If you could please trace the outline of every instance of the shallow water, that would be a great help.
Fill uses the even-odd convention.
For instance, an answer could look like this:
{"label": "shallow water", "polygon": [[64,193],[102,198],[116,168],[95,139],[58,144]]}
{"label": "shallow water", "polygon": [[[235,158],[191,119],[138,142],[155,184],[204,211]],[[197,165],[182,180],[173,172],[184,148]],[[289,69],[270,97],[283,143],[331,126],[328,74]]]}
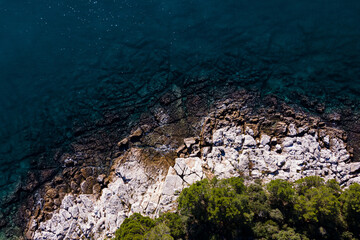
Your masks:
{"label": "shallow water", "polygon": [[199,81],[205,81],[213,88],[226,84],[260,90],[263,94],[274,93],[286,101],[303,104],[301,95],[325,103],[329,110],[335,107],[357,108],[360,96],[360,2],[347,0],[264,1],[216,0],[174,0],[170,1],[152,0],[123,1],[117,0],[81,0],[75,1],[25,0],[0,1],[0,162],[1,179],[0,188],[4,195],[16,188],[19,178],[24,178],[26,172],[32,166],[29,159],[34,159],[40,153],[70,142],[74,134],[74,126],[84,121],[95,122],[107,112],[124,109],[128,106],[145,106],[173,84],[185,89]]}

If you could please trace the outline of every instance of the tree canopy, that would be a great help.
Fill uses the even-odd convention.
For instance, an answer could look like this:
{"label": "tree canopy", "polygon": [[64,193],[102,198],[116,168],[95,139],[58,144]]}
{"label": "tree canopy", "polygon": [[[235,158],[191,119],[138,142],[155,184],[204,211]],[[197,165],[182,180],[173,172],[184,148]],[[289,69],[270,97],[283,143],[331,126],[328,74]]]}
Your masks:
{"label": "tree canopy", "polygon": [[116,233],[115,240],[130,239],[183,239],[196,239],[229,240],[234,239],[289,240],[331,239],[350,240],[360,239],[360,184],[352,184],[348,189],[341,189],[339,184],[334,180],[327,181],[317,176],[303,178],[294,182],[279,179],[271,181],[265,185],[260,182],[245,185],[242,178],[219,179],[215,178],[211,180],[205,179],[197,182],[182,191],[178,199],[178,210],[174,213],[166,213],[153,220],[136,213],[125,220]]}

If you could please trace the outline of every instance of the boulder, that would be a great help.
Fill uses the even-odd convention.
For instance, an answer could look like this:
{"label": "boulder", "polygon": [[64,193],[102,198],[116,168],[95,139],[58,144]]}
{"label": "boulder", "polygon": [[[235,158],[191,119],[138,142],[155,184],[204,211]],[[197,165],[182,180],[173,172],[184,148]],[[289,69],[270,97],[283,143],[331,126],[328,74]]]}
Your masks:
{"label": "boulder", "polygon": [[176,191],[181,191],[183,187],[183,179],[177,175],[168,175],[165,180],[163,188],[162,194],[167,195],[174,195]]}
{"label": "boulder", "polygon": [[360,169],[360,162],[353,162],[351,163],[350,164],[350,172],[353,173],[358,172]]}
{"label": "boulder", "polygon": [[185,146],[188,148],[189,148],[194,144],[195,144],[197,140],[194,138],[185,138],[184,141]]}
{"label": "boulder", "polygon": [[290,123],[292,124],[289,124],[288,129],[288,136],[293,137],[297,135],[297,131],[296,127],[294,123]]}
{"label": "boulder", "polygon": [[329,135],[327,135],[323,138],[323,142],[327,148],[328,147],[330,146],[330,139]]}
{"label": "boulder", "polygon": [[92,194],[93,192],[93,186],[95,183],[95,179],[92,177],[88,177],[87,179],[80,184],[80,188],[82,192],[82,193],[87,194]]}
{"label": "boulder", "polygon": [[263,146],[268,145],[270,142],[270,138],[271,140],[270,136],[269,136],[265,134],[264,133],[261,137],[260,144]]}
{"label": "boulder", "polygon": [[129,139],[127,138],[125,138],[123,139],[117,143],[118,147],[127,147],[129,142]]}
{"label": "boulder", "polygon": [[244,138],[244,142],[243,144],[245,147],[252,148],[256,146],[256,142],[254,138],[253,137],[249,135],[245,135]]}

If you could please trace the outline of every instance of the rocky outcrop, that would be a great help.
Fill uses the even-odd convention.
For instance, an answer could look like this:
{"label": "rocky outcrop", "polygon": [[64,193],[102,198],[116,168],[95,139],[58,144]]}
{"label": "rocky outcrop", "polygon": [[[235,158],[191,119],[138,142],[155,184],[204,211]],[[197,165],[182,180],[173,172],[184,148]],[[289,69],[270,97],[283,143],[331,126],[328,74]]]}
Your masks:
{"label": "rocky outcrop", "polygon": [[[213,177],[226,178],[236,176],[244,177],[248,181],[255,179],[261,179],[266,182],[277,178],[295,180],[305,176],[317,175],[329,179],[337,179],[343,187],[353,182],[359,182],[360,165],[351,161],[352,156],[351,151],[347,145],[345,132],[328,126],[318,118],[297,111],[287,106],[283,106],[284,110],[282,114],[270,108],[251,109],[244,101],[224,101],[216,104],[213,111],[206,117],[201,120],[202,132],[197,136],[183,139],[183,143],[176,151],[178,158],[172,155],[176,144],[171,147],[165,145],[153,147],[131,143],[131,139],[140,139],[144,135],[142,130],[136,129],[128,138],[119,142],[119,147],[124,148],[124,152],[118,157],[114,159],[111,173],[108,177],[109,183],[103,187],[100,194],[87,194],[85,189],[82,194],[69,194],[64,197],[58,210],[47,221],[30,220],[30,236],[35,239],[79,239],[83,237],[98,239],[111,236],[126,217],[136,212],[153,217],[163,212],[172,211],[176,209],[176,201],[182,189],[199,180]],[[104,175],[95,179],[100,183],[104,181]],[[86,177],[86,181],[95,181],[90,175]],[[150,158],[156,151],[157,158]]]}

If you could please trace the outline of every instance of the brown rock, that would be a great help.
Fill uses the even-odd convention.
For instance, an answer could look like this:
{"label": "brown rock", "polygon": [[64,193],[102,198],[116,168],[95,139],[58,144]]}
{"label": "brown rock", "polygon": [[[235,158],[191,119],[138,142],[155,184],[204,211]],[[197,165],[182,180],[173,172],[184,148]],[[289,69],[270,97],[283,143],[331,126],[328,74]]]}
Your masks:
{"label": "brown rock", "polygon": [[26,230],[25,237],[27,239],[33,239],[33,231],[29,230],[27,232]]}
{"label": "brown rock", "polygon": [[95,194],[99,196],[101,193],[101,187],[99,183],[95,183],[97,184],[93,185],[93,194]]}
{"label": "brown rock", "polygon": [[36,229],[37,225],[37,223],[35,219],[35,217],[32,217],[28,223],[27,226],[27,230],[25,234],[26,239],[33,239],[33,234]]}
{"label": "brown rock", "polygon": [[117,143],[118,147],[124,147],[128,146],[129,140],[128,138],[124,138],[124,139]]}
{"label": "brown rock", "polygon": [[295,117],[295,111],[292,109],[287,109],[285,112],[285,114],[286,116]]}
{"label": "brown rock", "polygon": [[80,171],[77,171],[74,176],[73,180],[74,180],[76,184],[80,185],[81,182],[83,178]]}
{"label": "brown rock", "polygon": [[52,212],[44,212],[44,218],[46,221],[51,219],[53,215]]}
{"label": "brown rock", "polygon": [[64,184],[60,185],[58,185],[57,188],[58,194],[59,192],[59,196],[66,195],[66,194],[68,191],[68,186]]}
{"label": "brown rock", "polygon": [[54,178],[54,182],[57,184],[61,184],[63,181],[64,180],[62,176],[57,176]]}
{"label": "brown rock", "polygon": [[304,117],[301,113],[297,113],[295,117],[297,120],[303,120],[304,118]]}
{"label": "brown rock", "polygon": [[54,199],[58,196],[58,193],[55,189],[51,188],[48,190],[47,190],[46,194],[49,198]]}
{"label": "brown rock", "polygon": [[65,178],[73,177],[74,176],[76,172],[76,168],[71,167],[67,167],[66,169],[65,167],[62,173]]}
{"label": "brown rock", "polygon": [[279,122],[276,124],[275,133],[275,134],[281,136],[285,135],[285,134],[287,130],[287,126],[285,122]]}
{"label": "brown rock", "polygon": [[55,198],[57,199],[54,199],[54,206],[55,204],[58,208],[61,204],[61,200],[59,198]]}
{"label": "brown rock", "polygon": [[250,123],[255,123],[255,124],[259,122],[259,118],[257,117],[252,118],[250,119]]}
{"label": "brown rock", "polygon": [[219,129],[220,128],[226,126],[228,126],[230,124],[229,120],[220,120],[217,125]]}
{"label": "brown rock", "polygon": [[105,178],[104,181],[104,185],[105,185],[109,184],[110,180],[109,178]]}
{"label": "brown rock", "polygon": [[198,141],[197,140],[196,138],[185,138],[184,141],[185,146],[188,148],[189,148]]}
{"label": "brown rock", "polygon": [[266,109],[267,113],[272,114],[275,112],[275,108],[276,107],[272,106]]}
{"label": "brown rock", "polygon": [[33,213],[33,215],[36,219],[39,215],[40,211],[40,207],[38,204]]}
{"label": "brown rock", "polygon": [[85,179],[93,175],[93,169],[90,167],[86,167],[84,168],[83,168],[79,171],[81,171],[81,174]]}
{"label": "brown rock", "polygon": [[136,139],[141,137],[143,133],[143,131],[140,127],[138,128],[129,136],[131,140]]}
{"label": "brown rock", "polygon": [[177,155],[180,155],[181,153],[185,153],[187,149],[186,148],[185,144],[183,144],[178,148],[176,150]]}
{"label": "brown rock", "polygon": [[93,186],[95,182],[95,179],[92,177],[88,177],[87,179],[80,184],[80,188],[82,192],[82,193],[87,194],[92,194],[93,192]]}
{"label": "brown rock", "polygon": [[46,211],[51,212],[53,209],[54,204],[52,200],[46,199],[46,201],[44,205],[43,210]]}
{"label": "brown rock", "polygon": [[318,125],[320,128],[325,127],[325,122],[319,122]]}
{"label": "brown rock", "polygon": [[345,132],[343,132],[342,137],[341,135],[342,140],[347,141],[348,139],[348,134]]}
{"label": "brown rock", "polygon": [[30,217],[32,213],[30,209],[26,209],[25,211],[25,215],[28,219]]}
{"label": "brown rock", "polygon": [[77,191],[78,185],[75,183],[77,182],[71,181],[70,186],[71,190],[76,191]]}
{"label": "brown rock", "polygon": [[280,114],[282,113],[278,113],[274,114],[274,117],[278,119],[282,119],[284,117]]}
{"label": "brown rock", "polygon": [[144,133],[145,131],[145,133],[150,131],[152,128],[150,125],[146,124],[142,125],[141,124],[141,129],[142,129]]}

